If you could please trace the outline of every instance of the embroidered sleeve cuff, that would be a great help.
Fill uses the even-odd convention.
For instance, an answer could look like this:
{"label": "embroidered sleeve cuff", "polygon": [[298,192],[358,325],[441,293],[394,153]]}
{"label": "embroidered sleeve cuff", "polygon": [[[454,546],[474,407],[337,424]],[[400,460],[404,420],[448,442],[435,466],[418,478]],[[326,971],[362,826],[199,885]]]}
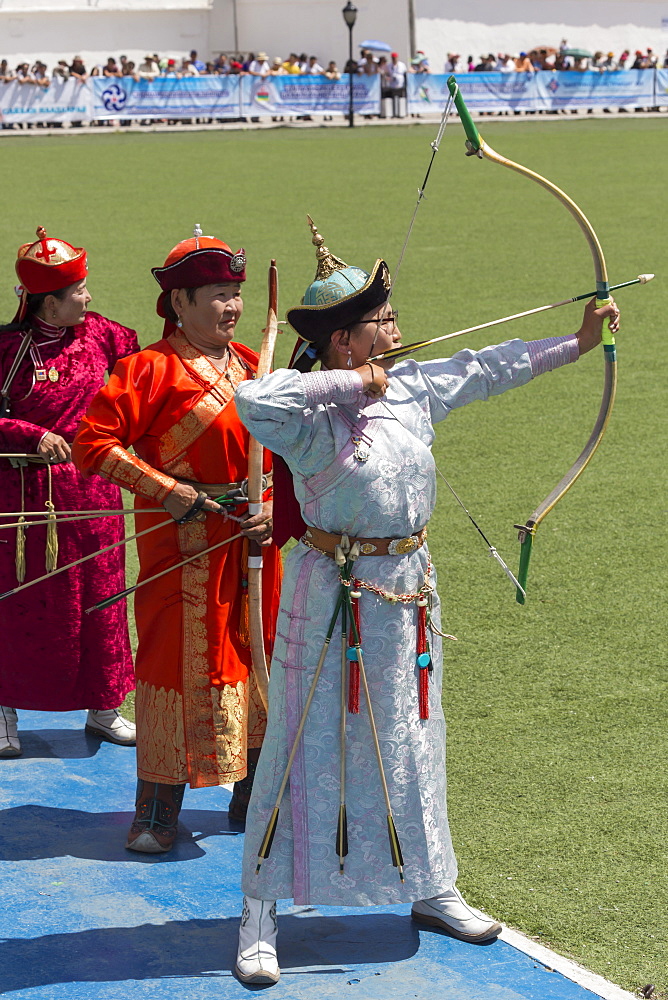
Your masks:
{"label": "embroidered sleeve cuff", "polygon": [[363,385],[362,379],[358,372],[336,369],[305,373],[301,377],[307,405],[312,406],[321,403],[333,402],[340,403],[354,402],[362,391]]}
{"label": "embroidered sleeve cuff", "polygon": [[577,361],[579,357],[579,346],[576,334],[566,336],[554,337],[528,342],[527,345],[533,377],[555,369],[569,363]]}
{"label": "embroidered sleeve cuff", "polygon": [[112,481],[117,485],[143,497],[161,504],[177,484],[176,480],[156,470],[135,456],[129,454],[126,450],[119,446],[113,446],[106,455],[97,471],[102,476]]}

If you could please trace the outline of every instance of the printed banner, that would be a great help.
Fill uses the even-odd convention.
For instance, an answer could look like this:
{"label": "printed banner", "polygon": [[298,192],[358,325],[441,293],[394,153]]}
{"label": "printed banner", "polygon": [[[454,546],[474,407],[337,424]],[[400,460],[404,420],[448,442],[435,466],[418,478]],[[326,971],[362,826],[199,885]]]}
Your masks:
{"label": "printed banner", "polygon": [[[552,111],[584,108],[653,107],[661,103],[657,82],[662,71],[632,70],[607,73],[570,71],[564,72],[510,73],[475,73],[457,74],[457,81],[469,109],[473,111]],[[407,78],[408,111],[412,114],[419,114],[425,110],[440,111],[448,100],[447,75],[409,74]]]}
{"label": "printed banner", "polygon": [[[286,75],[261,78],[249,76],[241,77],[242,117],[301,115],[318,113],[345,115],[349,114],[349,76],[344,74],[340,81],[332,81],[323,76],[308,76]],[[355,115],[375,115],[379,113],[380,101],[380,79],[378,75],[370,76],[358,75],[353,77],[353,105]]]}
{"label": "printed banner", "polygon": [[660,69],[655,72],[656,84],[656,104],[659,106],[664,106],[668,105],[668,69]]}
{"label": "printed banner", "polygon": [[92,116],[92,94],[88,87],[75,79],[53,81],[47,89],[34,84],[0,83],[0,120],[3,124],[48,122],[57,123],[80,121],[89,121]]}
{"label": "printed banner", "polygon": [[222,118],[240,118],[240,77],[236,75],[176,78],[172,77],[158,77],[152,81],[142,80],[137,81],[130,77],[118,78],[95,77],[90,80],[94,97],[92,117],[96,119],[114,118],[129,119],[141,119],[166,118],[175,119],[201,117]]}
{"label": "printed banner", "polygon": [[[60,123],[114,118],[129,119],[247,118],[293,116],[316,114],[347,115],[349,106],[349,76],[333,82],[322,76],[272,76],[265,78],[233,75],[142,80],[96,77],[83,84],[75,80],[55,81],[46,89],[30,84],[0,84],[0,122],[5,123]],[[457,79],[466,103],[472,111],[551,111],[596,108],[649,108],[668,105],[668,69],[601,73],[593,72],[483,73],[457,74]],[[418,115],[426,111],[440,113],[448,98],[447,75],[407,74],[408,113]],[[380,108],[380,77],[359,75],[352,78],[355,115],[376,115]]]}

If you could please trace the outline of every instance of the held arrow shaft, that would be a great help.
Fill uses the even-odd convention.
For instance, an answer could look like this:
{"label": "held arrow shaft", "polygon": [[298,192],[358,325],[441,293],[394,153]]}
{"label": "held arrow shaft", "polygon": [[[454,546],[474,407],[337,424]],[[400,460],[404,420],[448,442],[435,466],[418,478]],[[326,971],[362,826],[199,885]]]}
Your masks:
{"label": "held arrow shaft", "polygon": [[[597,294],[596,290],[549,304],[503,317],[431,339],[393,348],[383,353],[369,358],[370,361],[387,360],[392,358],[397,359],[437,343],[506,323],[518,319],[534,315],[580,301],[591,298]],[[636,284],[645,284],[654,278],[654,274],[643,274],[634,279],[610,287],[609,292]]]}
{"label": "held arrow shaft", "polygon": [[192,555],[178,563],[165,569],[110,597],[84,610],[86,614],[103,609],[130,595],[142,587],[203,557],[220,548],[242,537],[242,533],[238,533],[228,538]]}
{"label": "held arrow shaft", "polygon": [[[57,524],[65,524],[85,520],[99,519],[105,517],[132,516],[139,513],[144,514],[164,513],[165,507],[154,508],[114,510],[101,510],[78,513],[65,511],[53,511]],[[20,512],[0,513],[0,517],[35,517],[37,520],[4,523],[0,522],[0,530],[21,526],[25,528],[47,524],[50,515],[43,511],[29,511],[22,514]]]}
{"label": "held arrow shaft", "polygon": [[343,595],[340,588],[323,645],[296,733],[283,777],[277,795],[276,799],[258,854],[258,858],[256,866],[257,875],[263,862],[269,855],[276,830],[281,803],[306,722],[311,705],[326,656],[344,600]]}
{"label": "held arrow shaft", "polygon": [[340,782],[339,813],[337,822],[336,845],[336,850],[339,860],[339,870],[342,874],[344,870],[344,859],[348,852],[347,818],[345,797],[346,789],[346,725],[347,705],[346,690],[348,677],[347,644],[347,607],[344,601],[342,605],[341,636],[340,722]]}
{"label": "held arrow shaft", "polygon": [[395,824],[377,731],[364,662],[359,633],[353,611],[349,585],[342,584],[342,588],[352,631],[360,674],[360,678],[366,701],[373,744],[377,762],[381,786],[386,807],[386,817],[391,860],[393,866],[397,868],[400,881],[404,883],[404,862],[401,848]]}
{"label": "held arrow shaft", "polygon": [[89,554],[64,566],[59,567],[52,571],[2,594],[0,594],[0,600],[3,600],[41,582],[51,579],[60,573],[73,568],[95,557],[105,553],[121,545],[124,545],[166,525],[174,523],[171,518],[168,520],[154,525],[140,532],[117,541],[99,550]]}

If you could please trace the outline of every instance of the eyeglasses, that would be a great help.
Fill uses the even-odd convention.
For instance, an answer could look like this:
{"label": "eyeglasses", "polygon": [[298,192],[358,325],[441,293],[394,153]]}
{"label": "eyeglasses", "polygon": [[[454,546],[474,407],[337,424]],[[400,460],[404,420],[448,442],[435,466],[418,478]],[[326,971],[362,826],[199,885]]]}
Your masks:
{"label": "eyeglasses", "polygon": [[360,325],[372,324],[388,332],[392,331],[396,327],[399,314],[398,310],[393,310],[381,319],[372,319],[359,321],[350,325],[351,328]]}

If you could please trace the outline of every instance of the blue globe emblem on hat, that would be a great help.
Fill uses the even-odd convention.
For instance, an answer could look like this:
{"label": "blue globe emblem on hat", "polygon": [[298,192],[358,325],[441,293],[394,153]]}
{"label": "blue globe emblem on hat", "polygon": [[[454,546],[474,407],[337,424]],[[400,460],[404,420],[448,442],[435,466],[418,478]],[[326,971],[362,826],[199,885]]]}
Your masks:
{"label": "blue globe emblem on hat", "polygon": [[324,280],[316,280],[307,288],[303,300],[303,305],[312,305],[323,306],[332,304],[346,297],[363,288],[369,277],[369,273],[352,265],[336,271]]}
{"label": "blue globe emblem on hat", "polygon": [[121,110],[124,106],[127,100],[127,94],[123,87],[116,83],[114,83],[104,90],[101,96],[102,102],[106,110],[111,111]]}

